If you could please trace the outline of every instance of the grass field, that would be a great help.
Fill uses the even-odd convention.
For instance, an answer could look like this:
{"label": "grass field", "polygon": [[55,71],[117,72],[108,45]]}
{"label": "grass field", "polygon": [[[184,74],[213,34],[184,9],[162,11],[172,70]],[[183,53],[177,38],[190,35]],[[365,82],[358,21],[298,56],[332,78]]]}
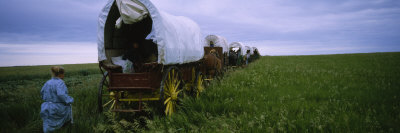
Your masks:
{"label": "grass field", "polygon": [[[70,90],[71,96],[75,98],[74,109],[74,118],[75,124],[71,127],[65,127],[59,132],[66,132],[70,129],[74,132],[85,132],[102,131],[111,132],[112,130],[126,132],[125,130],[144,132],[240,132],[400,132],[400,53],[373,53],[369,54],[317,55],[313,56],[265,56],[246,67],[227,72],[222,80],[213,82],[198,99],[188,97],[183,100],[178,112],[170,117],[161,116],[156,113],[149,113],[152,109],[147,113],[126,115],[123,119],[110,120],[110,113],[96,113],[97,86],[101,76],[98,72],[97,64],[88,64],[81,66],[65,66],[67,73],[65,81]],[[46,80],[50,78],[49,66],[39,66],[34,68],[26,67],[0,68],[1,75],[0,88],[0,119],[0,132],[29,131],[41,132],[42,124],[39,114],[41,101],[39,91]]]}
{"label": "grass field", "polygon": [[[42,132],[42,122],[39,114],[42,101],[40,95],[40,91],[45,82],[51,77],[50,66],[23,66],[21,67],[4,67],[0,68],[1,75],[0,76],[0,100],[1,98],[0,107],[0,132],[13,132],[17,131],[22,132]],[[76,64],[74,65],[62,65],[66,70],[66,77],[64,81],[69,89],[69,93],[75,99],[75,103],[73,104],[75,121],[76,123],[73,128],[73,131],[88,132],[93,132],[93,126],[100,122],[102,122],[104,117],[100,114],[96,113],[96,103],[97,86],[101,76],[99,71],[98,64]]]}

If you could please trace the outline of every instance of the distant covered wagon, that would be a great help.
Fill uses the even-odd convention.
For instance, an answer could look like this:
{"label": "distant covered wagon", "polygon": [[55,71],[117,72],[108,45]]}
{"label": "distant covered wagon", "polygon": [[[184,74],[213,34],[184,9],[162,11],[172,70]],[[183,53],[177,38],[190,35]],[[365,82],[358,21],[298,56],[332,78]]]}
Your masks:
{"label": "distant covered wagon", "polygon": [[221,61],[223,65],[221,65],[225,68],[224,66],[227,66],[229,61],[228,58],[229,48],[227,40],[224,37],[216,35],[208,35],[205,37],[205,41],[206,45],[204,48],[205,55],[209,53],[210,51],[214,49],[217,53],[218,57]]}
{"label": "distant covered wagon", "polygon": [[[223,53],[228,53],[229,51],[228,43],[226,39],[224,37],[216,35],[207,35],[205,39],[206,46],[211,47],[221,47],[223,51]],[[210,46],[213,45],[215,46]]]}
{"label": "distant covered wagon", "polygon": [[251,62],[251,57],[253,54],[253,50],[250,46],[246,45],[244,48],[245,53],[244,57],[244,61],[245,60],[249,62]]}
{"label": "distant covered wagon", "polygon": [[252,47],[253,53],[251,56],[251,60],[253,61],[259,58],[260,56],[260,54],[257,48],[256,47]]}
{"label": "distant covered wagon", "polygon": [[229,46],[229,64],[232,66],[240,66],[245,63],[244,62],[243,57],[244,57],[246,53],[245,52],[245,46],[240,42],[232,42]]}
{"label": "distant covered wagon", "polygon": [[[148,0],[109,0],[100,13],[98,21],[98,57],[100,69],[103,73],[103,78],[99,86],[98,105],[100,112],[105,108],[117,112],[126,112],[141,111],[143,101],[160,101],[166,114],[169,115],[173,113],[180,98],[183,94],[183,90],[188,90],[199,93],[203,88],[203,78],[199,68],[203,54],[203,38],[202,40],[199,26],[193,21],[185,17],[179,16],[174,16],[159,10]],[[134,105],[138,107],[133,109]]]}
{"label": "distant covered wagon", "polygon": [[245,48],[245,53],[249,53],[251,56],[253,53],[253,49],[249,46],[246,45]]}

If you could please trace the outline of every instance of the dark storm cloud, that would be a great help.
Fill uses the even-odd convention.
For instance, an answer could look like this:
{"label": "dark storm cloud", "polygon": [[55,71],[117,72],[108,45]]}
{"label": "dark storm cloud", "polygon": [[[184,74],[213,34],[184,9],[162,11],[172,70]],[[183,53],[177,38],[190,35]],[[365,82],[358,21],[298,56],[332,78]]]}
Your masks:
{"label": "dark storm cloud", "polygon": [[[158,9],[163,10],[171,14],[189,17],[199,24],[204,35],[213,34],[224,36],[230,42],[241,41],[264,49],[260,53],[277,55],[304,54],[315,54],[361,52],[371,52],[400,51],[400,1],[395,0],[281,0],[175,0],[151,0]],[[92,42],[87,44],[94,45],[96,41],[97,27],[97,18],[101,9],[108,0],[2,0],[0,4],[0,43],[7,44],[24,44],[28,43],[35,44],[42,42]],[[0,53],[4,53],[3,49]]]}
{"label": "dark storm cloud", "polygon": [[217,1],[211,0],[197,0],[191,1],[175,0],[171,1],[155,0],[159,7],[171,12],[196,19],[200,24],[205,32],[220,33],[233,41],[262,40],[306,40],[310,41],[321,40],[335,40],[339,41],[344,40],[362,41],[369,42],[379,41],[390,44],[398,43],[400,36],[400,27],[398,23],[400,20],[400,2],[393,0],[330,0],[326,1],[314,0],[301,1],[293,0],[252,0],[244,1],[222,0]]}
{"label": "dark storm cloud", "polygon": [[[253,0],[245,1],[223,0],[193,0],[189,1],[183,0],[153,0],[152,2],[160,9],[175,15],[181,15],[186,16],[198,22],[202,29],[204,34],[218,34],[224,36],[229,40],[236,41],[277,40],[352,40],[371,42],[381,41],[389,43],[397,43],[398,41],[400,28],[398,22],[400,22],[400,2],[393,0],[331,0],[327,1],[313,0],[302,1],[288,0]],[[90,0],[11,0],[11,1],[0,1],[0,14],[1,18],[0,27],[0,41],[4,42],[23,41],[96,41],[97,15],[106,1]]]}
{"label": "dark storm cloud", "polygon": [[82,1],[62,0],[11,0],[9,1],[0,1],[0,14],[1,18],[0,27],[0,42],[24,42],[47,41],[94,41],[96,36],[97,21],[97,16],[104,2],[101,2],[93,0]]}

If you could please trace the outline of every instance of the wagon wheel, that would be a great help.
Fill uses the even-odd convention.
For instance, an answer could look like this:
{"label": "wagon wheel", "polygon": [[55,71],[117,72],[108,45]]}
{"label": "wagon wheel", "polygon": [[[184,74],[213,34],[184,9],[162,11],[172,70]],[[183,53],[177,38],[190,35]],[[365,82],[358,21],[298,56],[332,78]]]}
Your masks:
{"label": "wagon wheel", "polygon": [[165,107],[165,114],[170,116],[173,112],[175,112],[180,99],[184,96],[183,95],[182,90],[183,92],[182,85],[183,87],[182,75],[178,68],[174,66],[171,66],[166,72],[163,77],[160,88],[160,98],[162,103]]}
{"label": "wagon wheel", "polygon": [[116,97],[116,93],[115,92],[111,92],[107,94],[108,91],[107,90],[109,86],[109,78],[107,70],[103,75],[103,77],[99,85],[98,96],[98,111],[101,112],[102,112],[104,107],[106,109],[108,108],[110,110],[116,107],[117,105]]}
{"label": "wagon wheel", "polygon": [[200,94],[200,93],[204,91],[207,83],[206,83],[204,79],[205,79],[205,74],[204,76],[202,72],[197,72],[196,77],[194,84],[193,91],[194,97],[195,95],[197,99],[198,98]]}

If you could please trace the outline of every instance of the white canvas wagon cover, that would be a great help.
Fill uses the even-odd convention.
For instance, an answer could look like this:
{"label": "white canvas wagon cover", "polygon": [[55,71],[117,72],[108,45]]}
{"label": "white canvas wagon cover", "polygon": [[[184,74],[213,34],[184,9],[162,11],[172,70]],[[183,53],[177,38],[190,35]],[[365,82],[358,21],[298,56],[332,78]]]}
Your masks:
{"label": "white canvas wagon cover", "polygon": [[[158,63],[166,65],[171,64],[179,64],[192,62],[200,60],[203,56],[204,52],[203,51],[204,42],[201,38],[201,32],[199,26],[193,21],[188,18],[180,16],[174,16],[159,10],[148,0],[136,0],[143,4],[147,9],[150,16],[153,22],[151,32],[147,35],[146,39],[152,39],[155,44],[157,44],[158,54]],[[98,40],[98,60],[100,61],[107,60],[105,49],[104,41],[105,24],[111,8],[113,6],[114,0],[109,0],[102,10],[99,16],[98,23],[98,32],[97,36]]]}
{"label": "white canvas wagon cover", "polygon": [[257,47],[252,47],[253,53],[253,55],[255,51],[258,51]]}
{"label": "white canvas wagon cover", "polygon": [[232,48],[240,48],[241,49],[241,53],[238,54],[243,55],[245,54],[244,45],[240,42],[232,42],[229,46],[230,50]]}
{"label": "white canvas wagon cover", "polygon": [[250,51],[250,55],[253,55],[254,54],[253,49],[249,46],[245,46],[245,52],[246,54],[248,49]]}
{"label": "white canvas wagon cover", "polygon": [[229,51],[228,47],[228,43],[224,37],[216,35],[208,35],[207,37],[206,35],[205,42],[207,45],[208,46],[210,45],[210,41],[212,41],[213,42],[215,46],[221,47],[223,48],[223,52],[227,52]]}

